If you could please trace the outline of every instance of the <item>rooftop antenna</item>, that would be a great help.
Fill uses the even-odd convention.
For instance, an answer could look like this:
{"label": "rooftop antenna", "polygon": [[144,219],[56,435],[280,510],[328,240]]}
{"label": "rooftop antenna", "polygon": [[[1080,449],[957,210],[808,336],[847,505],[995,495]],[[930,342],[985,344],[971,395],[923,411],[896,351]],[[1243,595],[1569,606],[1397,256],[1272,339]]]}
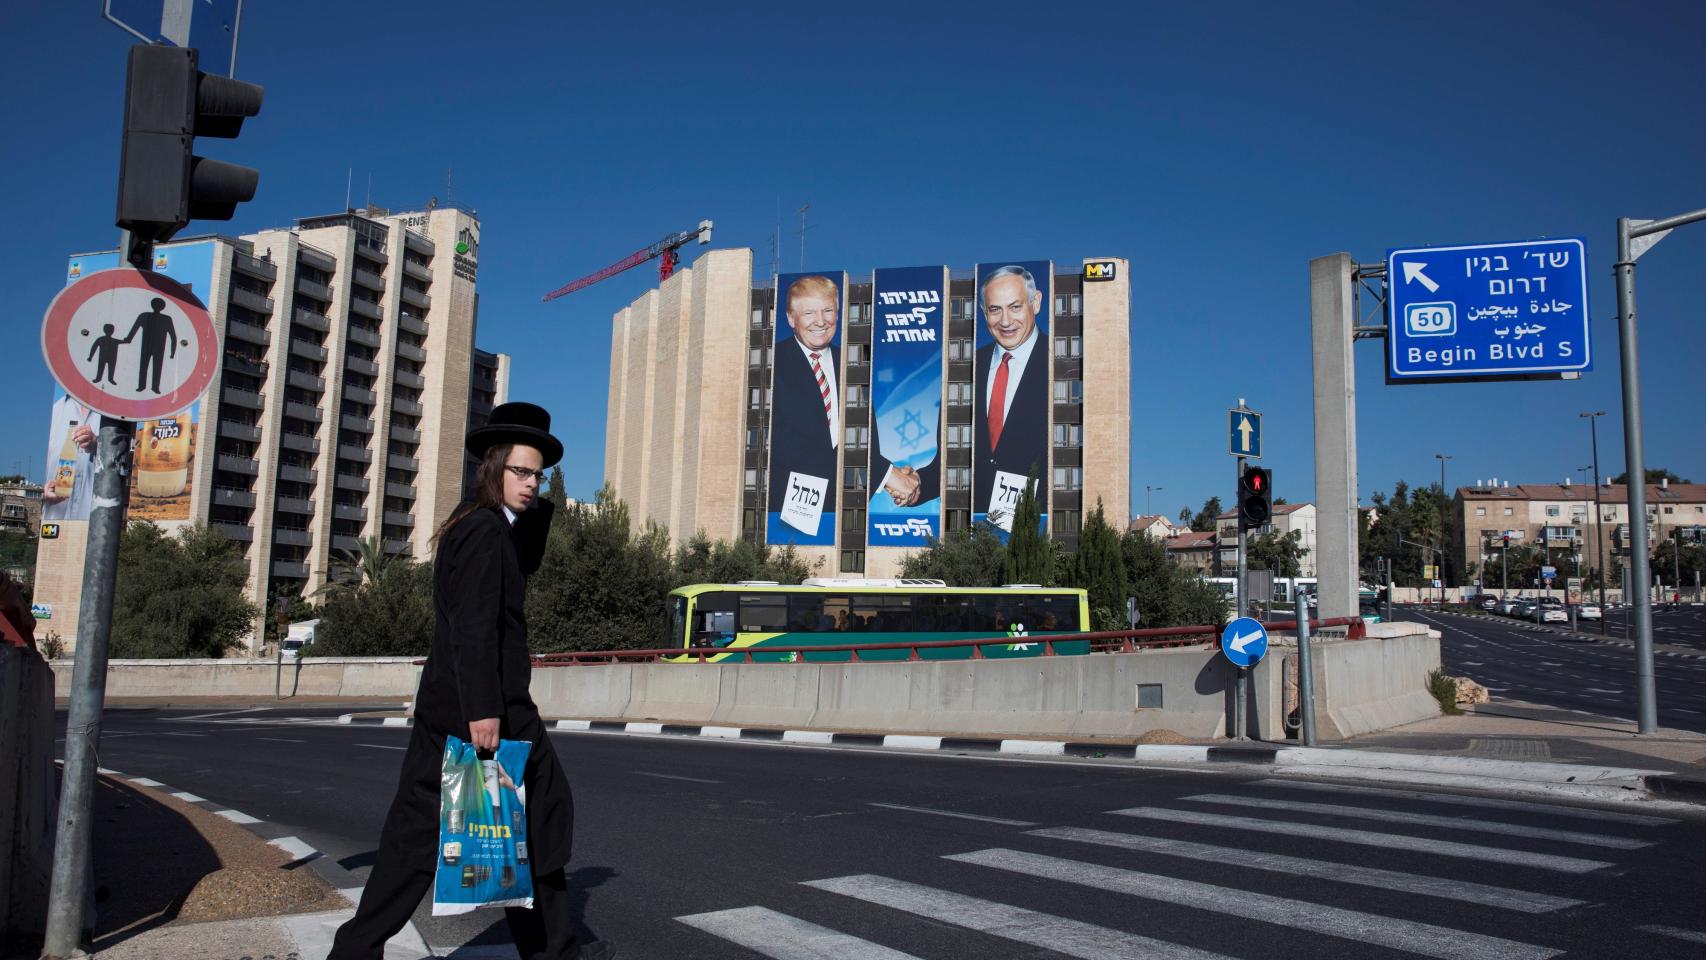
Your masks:
{"label": "rooftop antenna", "polygon": [[367,183],[367,193],[365,203],[366,207],[371,208],[372,173],[370,170]]}
{"label": "rooftop antenna", "polygon": [[350,204],[353,181],[353,166],[348,168],[346,180],[346,196],[344,210],[350,210]]}
{"label": "rooftop antenna", "polygon": [[799,235],[800,239],[800,271],[804,271],[806,259],[806,250],[807,212],[811,204],[807,203],[798,208],[800,219]]}
{"label": "rooftop antenna", "polygon": [[446,206],[453,206],[453,167],[447,166],[446,177]]}
{"label": "rooftop antenna", "polygon": [[779,273],[780,218],[780,201],[779,196],[776,201],[776,212],[774,228],[770,241],[770,248],[772,264],[772,281]]}

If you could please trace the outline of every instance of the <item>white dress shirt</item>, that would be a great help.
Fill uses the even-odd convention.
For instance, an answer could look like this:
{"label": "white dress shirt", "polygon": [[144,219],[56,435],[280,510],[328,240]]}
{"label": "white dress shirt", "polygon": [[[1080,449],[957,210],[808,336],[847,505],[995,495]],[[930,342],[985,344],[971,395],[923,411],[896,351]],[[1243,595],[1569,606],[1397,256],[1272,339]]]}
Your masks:
{"label": "white dress shirt", "polygon": [[986,410],[992,411],[996,409],[993,396],[994,382],[1004,355],[1010,353],[1013,359],[1008,362],[1009,370],[1004,396],[999,407],[1004,424],[1030,356],[1038,339],[1040,331],[1034,325],[1031,333],[1019,346],[1009,351],[996,342],[985,388]]}

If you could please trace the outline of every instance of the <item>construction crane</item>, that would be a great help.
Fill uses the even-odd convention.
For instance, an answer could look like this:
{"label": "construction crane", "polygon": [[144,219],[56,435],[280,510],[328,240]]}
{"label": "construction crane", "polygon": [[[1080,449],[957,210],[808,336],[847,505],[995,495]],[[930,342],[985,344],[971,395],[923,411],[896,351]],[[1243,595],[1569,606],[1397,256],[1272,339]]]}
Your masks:
{"label": "construction crane", "polygon": [[632,268],[655,258],[660,258],[659,271],[659,281],[666,280],[672,275],[679,262],[678,248],[696,239],[702,245],[710,243],[713,224],[712,220],[702,220],[696,229],[672,234],[649,246],[597,272],[575,280],[543,296],[543,301],[548,302],[591,285]]}

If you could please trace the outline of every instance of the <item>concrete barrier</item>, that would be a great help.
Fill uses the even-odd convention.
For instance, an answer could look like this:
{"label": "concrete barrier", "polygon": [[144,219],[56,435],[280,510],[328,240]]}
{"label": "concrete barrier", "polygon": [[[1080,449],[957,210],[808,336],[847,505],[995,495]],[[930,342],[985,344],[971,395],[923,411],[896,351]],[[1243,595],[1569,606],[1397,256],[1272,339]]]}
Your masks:
{"label": "concrete barrier", "polygon": [[[160,698],[237,697],[272,698],[275,689],[276,661],[272,659],[230,658],[222,659],[142,659],[109,661],[106,694],[107,698]],[[282,687],[283,696],[368,697],[412,699],[418,684],[420,668],[413,664],[414,658],[309,658],[283,662]],[[53,660],[54,696],[61,699],[70,697],[72,659]]]}
{"label": "concrete barrier", "polygon": [[1337,739],[1388,728],[1439,715],[1439,704],[1424,686],[1428,672],[1441,668],[1440,634],[1419,624],[1399,622],[1370,625],[1367,641],[1327,641],[1311,648],[1315,653],[1318,732],[1322,738]]}
{"label": "concrete barrier", "polygon": [[0,943],[10,942],[13,936],[39,934],[44,928],[49,893],[59,782],[54,765],[53,679],[45,661],[35,651],[0,643]]}

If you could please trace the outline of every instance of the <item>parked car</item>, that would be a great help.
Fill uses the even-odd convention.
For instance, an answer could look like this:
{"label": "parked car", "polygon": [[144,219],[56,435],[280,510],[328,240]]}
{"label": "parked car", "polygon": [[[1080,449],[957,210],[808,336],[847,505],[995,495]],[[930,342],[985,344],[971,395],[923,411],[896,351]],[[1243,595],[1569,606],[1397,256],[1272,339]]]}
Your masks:
{"label": "parked car", "polygon": [[1561,606],[1543,606],[1537,608],[1534,620],[1538,623],[1550,623],[1554,622],[1565,623],[1569,622],[1569,616],[1566,610]]}
{"label": "parked car", "polygon": [[1500,614],[1508,616],[1514,615],[1515,608],[1522,602],[1520,598],[1516,597],[1507,597],[1500,600],[1496,609]]}
{"label": "parked car", "polygon": [[1474,605],[1485,611],[1492,611],[1497,610],[1501,602],[1499,597],[1490,594],[1485,596],[1477,598]]}
{"label": "parked car", "polygon": [[1579,606],[1577,613],[1578,620],[1598,620],[1602,619],[1602,610],[1597,604],[1591,603],[1584,603]]}
{"label": "parked car", "polygon": [[1560,600],[1550,597],[1544,597],[1537,600],[1528,615],[1528,619],[1536,623],[1551,622],[1554,618],[1550,615],[1554,612],[1562,615],[1562,620],[1567,623],[1568,615]]}
{"label": "parked car", "polygon": [[1531,620],[1533,616],[1533,612],[1537,608],[1538,604],[1531,600],[1522,600],[1517,602],[1513,607],[1510,614],[1513,618]]}

